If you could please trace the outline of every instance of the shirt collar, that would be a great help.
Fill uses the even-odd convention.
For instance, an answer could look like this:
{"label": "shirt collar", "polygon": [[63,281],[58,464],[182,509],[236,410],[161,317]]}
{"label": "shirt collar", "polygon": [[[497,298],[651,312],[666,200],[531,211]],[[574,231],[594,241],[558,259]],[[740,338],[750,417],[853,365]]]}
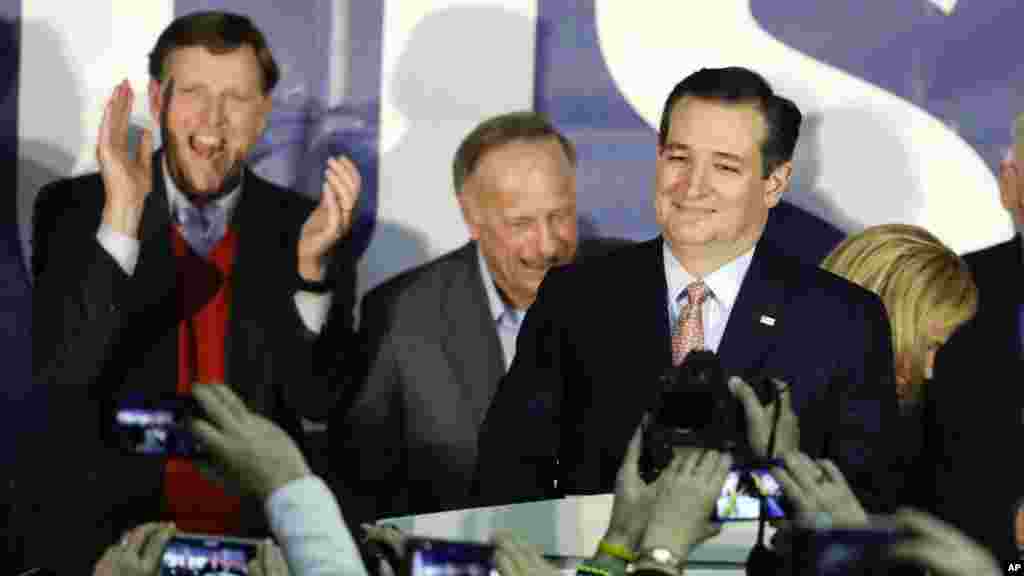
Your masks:
{"label": "shirt collar", "polygon": [[485,290],[492,319],[496,322],[500,321],[503,314],[508,313],[512,315],[517,321],[521,321],[525,313],[516,309],[505,301],[498,291],[491,272],[489,268],[478,244],[475,247],[478,263]]}
{"label": "shirt collar", "polygon": [[[166,157],[166,154],[161,154],[162,169],[168,204],[171,211],[172,220],[177,213],[177,207],[189,204],[188,200],[176,185],[169,173]],[[214,202],[224,213],[226,222],[230,222],[236,207],[240,199],[240,191],[245,178],[243,169],[241,178],[237,187],[227,194]]]}
{"label": "shirt collar", "polygon": [[[738,295],[740,288],[751,263],[755,248],[751,249],[706,276],[703,280],[711,292],[711,296],[727,310],[731,309]],[[663,248],[666,279],[670,295],[673,302],[677,302],[681,294],[689,284],[697,280],[695,276],[686,271],[672,252],[668,239],[663,239]]]}

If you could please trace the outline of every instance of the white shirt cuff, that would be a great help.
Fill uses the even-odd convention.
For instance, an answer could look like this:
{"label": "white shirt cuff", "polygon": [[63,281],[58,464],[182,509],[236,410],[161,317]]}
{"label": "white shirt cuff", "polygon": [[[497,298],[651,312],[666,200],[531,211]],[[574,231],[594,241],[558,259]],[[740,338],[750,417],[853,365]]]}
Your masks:
{"label": "white shirt cuff", "polygon": [[103,221],[95,237],[105,251],[112,256],[126,274],[132,275],[137,262],[140,250],[140,242],[135,238],[118,232]]}
{"label": "white shirt cuff", "polygon": [[333,494],[321,479],[311,474],[292,481],[274,491],[265,502],[265,510],[273,533],[282,548],[293,576],[330,575],[352,575],[365,576],[367,572],[357,547],[343,520],[339,506]]}
{"label": "white shirt cuff", "polygon": [[294,299],[298,312],[303,323],[308,330],[315,334],[319,334],[326,322],[332,300],[332,293],[320,294],[302,291],[297,291],[294,295]]}

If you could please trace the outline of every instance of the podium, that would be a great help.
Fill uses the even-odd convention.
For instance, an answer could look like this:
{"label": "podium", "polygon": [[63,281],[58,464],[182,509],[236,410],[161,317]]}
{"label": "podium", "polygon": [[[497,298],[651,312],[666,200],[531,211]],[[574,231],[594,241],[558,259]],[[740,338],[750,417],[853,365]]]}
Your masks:
{"label": "podium", "polygon": [[[518,504],[470,509],[384,519],[378,522],[393,524],[407,534],[442,539],[478,542],[487,542],[495,531],[508,530],[539,548],[546,555],[581,560],[591,557],[606,529],[612,509],[613,494],[571,497]],[[757,521],[724,523],[721,534],[692,550],[686,572],[687,576],[744,576],[747,557],[757,538]],[[775,531],[766,524],[765,531],[766,542]]]}

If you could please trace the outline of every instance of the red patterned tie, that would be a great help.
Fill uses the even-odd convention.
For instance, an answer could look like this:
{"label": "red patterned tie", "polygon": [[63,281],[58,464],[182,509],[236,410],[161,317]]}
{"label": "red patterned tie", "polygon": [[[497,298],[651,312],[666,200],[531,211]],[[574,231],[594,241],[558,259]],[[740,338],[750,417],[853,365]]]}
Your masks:
{"label": "red patterned tie", "polygon": [[702,305],[708,294],[706,285],[700,281],[689,284],[686,288],[688,300],[681,310],[672,337],[673,365],[679,365],[691,350],[704,348],[704,337],[702,323]]}

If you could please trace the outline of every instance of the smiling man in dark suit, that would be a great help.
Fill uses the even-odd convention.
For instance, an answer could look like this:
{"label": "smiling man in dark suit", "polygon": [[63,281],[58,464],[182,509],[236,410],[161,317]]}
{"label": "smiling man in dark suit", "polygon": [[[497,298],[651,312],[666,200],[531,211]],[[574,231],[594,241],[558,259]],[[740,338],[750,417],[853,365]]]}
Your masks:
{"label": "smiling man in dark suit", "polygon": [[[50,432],[39,439],[32,481],[38,508],[26,530],[36,529],[31,556],[40,564],[86,570],[123,530],[144,522],[170,519],[182,530],[234,534],[261,533],[261,503],[241,501],[204,477],[190,460],[133,457],[122,453],[100,434],[112,421],[112,406],[124,393],[188,395],[194,382],[221,381],[234,388],[252,409],[270,417],[300,440],[300,417],[323,420],[333,395],[326,374],[332,355],[318,345],[332,294],[328,270],[334,245],[348,233],[360,183],[355,167],[346,159],[330,159],[319,205],[265,180],[248,168],[245,161],[265,128],[279,71],[263,35],[247,17],[219,12],[198,12],[176,19],[161,34],[150,57],[149,105],[162,136],[162,149],[152,154],[152,135],[146,129],[136,155],[129,152],[128,130],[133,94],[126,80],[115,89],[104,111],[96,148],[101,172],[56,182],[39,192],[34,219],[34,380],[47,396]],[[54,555],[50,536],[56,525],[68,536]]]}
{"label": "smiling man in dark suit", "polygon": [[[454,187],[471,239],[464,246],[382,284],[363,297],[360,332],[368,365],[364,382],[356,384],[351,410],[340,409],[330,424],[332,466],[336,485],[353,517],[364,521],[383,516],[432,512],[470,506],[469,489],[476,458],[477,430],[499,381],[514,355],[519,325],[544,276],[553,267],[570,262],[577,254],[577,226],[574,147],[542,116],[533,112],[514,112],[490,118],[473,129],[460,144],[453,162]],[[580,253],[607,250],[612,243],[591,241],[580,244]]]}
{"label": "smiling man in dark suit", "polygon": [[680,82],[668,97],[662,116],[657,149],[654,200],[661,236],[592,261],[550,271],[524,323],[514,364],[500,386],[481,429],[476,487],[480,504],[500,504],[567,495],[611,492],[627,441],[644,412],[653,407],[660,376],[694,347],[716,351],[730,375],[778,377],[789,384],[792,405],[799,416],[801,450],[817,458],[832,458],[870,509],[883,507],[888,459],[883,438],[896,410],[889,325],[879,298],[823,270],[794,261],[761,237],[768,215],[789,183],[801,115],[793,103],[776,95],[759,75],[743,68],[703,69]]}

